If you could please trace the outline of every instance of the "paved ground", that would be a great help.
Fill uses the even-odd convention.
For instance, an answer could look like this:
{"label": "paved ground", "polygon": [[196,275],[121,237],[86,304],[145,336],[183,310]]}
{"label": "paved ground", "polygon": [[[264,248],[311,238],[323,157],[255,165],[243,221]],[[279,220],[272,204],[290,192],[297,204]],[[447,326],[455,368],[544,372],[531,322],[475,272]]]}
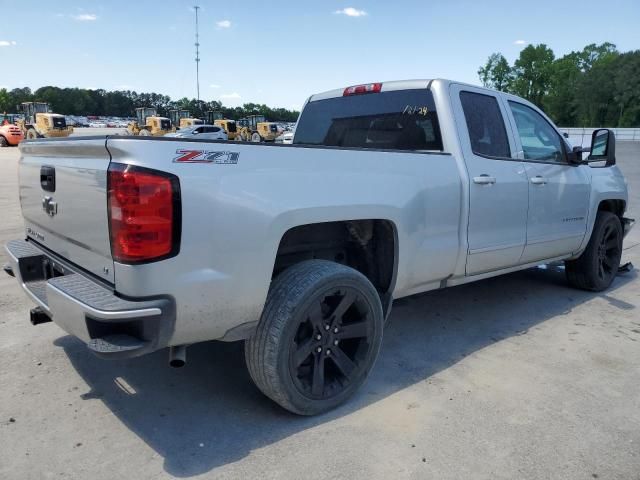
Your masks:
{"label": "paved ground", "polygon": [[[0,478],[158,479],[167,477],[328,479],[332,478],[509,479],[640,479],[640,283],[635,272],[617,278],[611,290],[597,295],[569,289],[558,269],[537,269],[397,301],[378,363],[368,383],[352,401],[336,411],[313,419],[291,416],[260,395],[246,373],[240,344],[207,343],[190,348],[188,365],[182,370],[169,370],[165,351],[132,361],[105,362],[88,354],[85,347],[52,324],[32,328],[26,319],[30,304],[12,278],[0,277]],[[17,202],[15,148],[0,150],[0,243],[21,236],[22,229]],[[640,217],[640,144],[619,144],[619,160],[632,188],[631,214]],[[640,263],[640,227],[626,240],[624,259]]]}

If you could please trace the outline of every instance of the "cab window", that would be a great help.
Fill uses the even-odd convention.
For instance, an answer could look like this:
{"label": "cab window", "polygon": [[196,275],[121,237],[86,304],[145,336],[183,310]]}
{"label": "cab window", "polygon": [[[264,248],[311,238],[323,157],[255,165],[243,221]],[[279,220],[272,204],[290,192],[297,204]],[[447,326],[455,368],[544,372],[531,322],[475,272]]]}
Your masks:
{"label": "cab window", "polygon": [[544,117],[533,109],[523,104],[509,100],[509,105],[514,118],[524,154],[524,159],[529,160],[550,162],[553,163],[565,163],[565,156],[560,136]]}
{"label": "cab window", "polygon": [[509,158],[511,155],[508,138],[504,122],[496,97],[478,93],[461,91],[460,98],[469,135],[472,152],[476,155],[495,158]]}

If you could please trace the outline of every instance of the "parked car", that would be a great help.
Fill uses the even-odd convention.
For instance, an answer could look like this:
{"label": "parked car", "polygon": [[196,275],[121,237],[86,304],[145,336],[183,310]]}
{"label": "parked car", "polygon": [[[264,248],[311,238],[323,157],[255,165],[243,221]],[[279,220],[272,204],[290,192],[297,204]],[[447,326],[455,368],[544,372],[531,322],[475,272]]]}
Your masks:
{"label": "parked car", "polygon": [[287,131],[275,139],[275,143],[288,144],[294,143],[293,142],[294,132],[290,131]]}
{"label": "parked car", "polygon": [[29,141],[22,144],[18,176],[26,236],[7,244],[10,272],[38,306],[31,311],[32,324],[53,321],[103,359],[133,357],[170,346],[170,365],[184,365],[187,345],[208,340],[245,341],[245,358],[252,379],[264,394],[291,412],[308,416],[326,411],[346,401],[364,382],[380,352],[384,324],[394,299],[492,277],[546,263],[564,261],[569,285],[594,292],[608,288],[618,271],[624,237],[634,222],[626,217],[627,187],[615,160],[615,139],[611,130],[595,130],[591,155],[585,160],[581,149],[570,149],[557,128],[539,108],[517,96],[445,80],[414,80],[351,86],[311,96],[302,110],[292,145],[202,142],[203,134],[182,130],[172,138],[100,137]]}
{"label": "parked car", "polygon": [[222,127],[215,125],[204,125],[197,125],[181,128],[174,133],[170,133],[164,136],[166,137],[175,138],[195,138],[203,140],[226,140],[228,139],[226,131]]}

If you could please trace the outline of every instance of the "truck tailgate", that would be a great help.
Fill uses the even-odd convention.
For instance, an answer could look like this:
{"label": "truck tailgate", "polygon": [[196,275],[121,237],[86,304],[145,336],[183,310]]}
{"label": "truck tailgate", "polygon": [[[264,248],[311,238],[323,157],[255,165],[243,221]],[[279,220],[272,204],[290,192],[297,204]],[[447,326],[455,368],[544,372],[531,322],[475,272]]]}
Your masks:
{"label": "truck tailgate", "polygon": [[92,138],[32,141],[21,144],[21,158],[19,168],[19,186],[20,198],[27,236],[61,257],[109,282],[114,284],[113,262],[111,254],[107,202],[107,172],[111,158],[106,148],[106,138]]}

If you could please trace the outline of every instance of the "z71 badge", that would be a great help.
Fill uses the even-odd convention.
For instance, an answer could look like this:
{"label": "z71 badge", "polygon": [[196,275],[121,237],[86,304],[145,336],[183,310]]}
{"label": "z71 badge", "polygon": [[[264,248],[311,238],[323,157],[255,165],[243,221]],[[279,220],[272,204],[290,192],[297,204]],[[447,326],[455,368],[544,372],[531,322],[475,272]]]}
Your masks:
{"label": "z71 badge", "polygon": [[175,152],[179,155],[173,159],[173,163],[202,163],[225,164],[238,164],[239,152],[217,151],[189,150],[180,149]]}

